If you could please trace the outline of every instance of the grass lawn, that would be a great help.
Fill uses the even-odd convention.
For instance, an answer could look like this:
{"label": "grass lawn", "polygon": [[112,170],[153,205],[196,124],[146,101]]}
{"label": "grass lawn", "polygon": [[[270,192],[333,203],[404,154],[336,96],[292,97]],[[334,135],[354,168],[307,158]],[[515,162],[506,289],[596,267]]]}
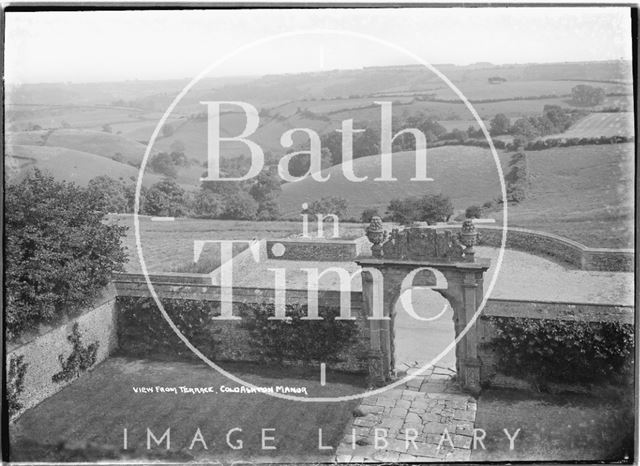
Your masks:
{"label": "grass lawn", "polygon": [[[556,395],[500,390],[485,390],[480,397],[475,427],[486,430],[485,451],[479,447],[472,451],[471,461],[559,461],[578,460],[589,461],[610,460],[625,460],[625,455],[633,456],[633,406],[619,401],[583,395]],[[512,437],[517,429],[521,429],[514,442],[514,450],[509,452],[509,441],[504,432],[505,427]]]}
{"label": "grass lawn", "polygon": [[[336,447],[358,401],[335,403],[305,403],[279,399],[263,394],[220,393],[220,386],[234,387],[238,386],[205,365],[179,362],[155,362],[122,358],[111,358],[63,390],[24,414],[11,429],[11,461],[38,461],[37,450],[30,451],[19,448],[32,440],[48,444],[88,441],[120,448],[123,444],[123,428],[127,428],[129,448],[146,450],[146,428],[151,429],[157,438],[171,427],[171,450],[187,452],[197,460],[230,462],[235,460],[287,462],[312,461],[331,461],[335,451],[318,449],[318,429],[322,428],[323,444]],[[340,396],[363,390],[361,377],[327,373],[327,385],[321,386],[318,374],[292,369],[275,369],[237,364],[226,369],[258,386],[279,386],[306,387],[310,396]],[[182,387],[213,387],[216,393],[199,394],[165,393],[134,393],[133,387]],[[261,450],[261,429],[276,429],[266,434],[276,438],[266,444],[276,446],[277,450]],[[227,445],[226,434],[232,428],[241,428],[243,432],[232,432],[231,443],[242,440],[244,448],[233,450]],[[206,451],[198,441],[192,450],[188,449],[198,427],[208,447]],[[164,445],[153,448],[153,442],[151,451],[165,450]]]}
{"label": "grass lawn", "polygon": [[[141,238],[143,256],[149,272],[182,272],[207,273],[220,266],[220,247],[211,243],[205,246],[198,264],[194,268],[193,253],[195,240],[241,240],[285,238],[302,233],[302,221],[285,221],[263,222],[177,218],[172,222],[153,222],[150,217],[140,216]],[[113,215],[109,219],[129,228],[124,243],[128,251],[129,261],[125,266],[127,272],[142,273],[137,253],[135,234],[132,215]],[[340,239],[351,239],[364,235],[364,224],[340,223]],[[330,238],[333,231],[331,226],[328,222],[325,226],[325,236]],[[309,222],[309,232],[314,235],[315,223]],[[245,249],[247,245],[239,244],[234,251],[238,252]]]}

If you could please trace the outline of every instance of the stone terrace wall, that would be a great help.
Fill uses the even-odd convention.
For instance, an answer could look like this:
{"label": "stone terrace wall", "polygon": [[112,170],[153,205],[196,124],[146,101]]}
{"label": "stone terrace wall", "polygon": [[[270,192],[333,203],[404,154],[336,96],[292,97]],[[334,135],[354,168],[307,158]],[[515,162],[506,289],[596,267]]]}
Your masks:
{"label": "stone terrace wall", "polygon": [[582,268],[585,270],[604,271],[624,271],[631,272],[635,270],[634,263],[635,256],[633,250],[597,249],[586,248],[583,252]]}
{"label": "stone terrace wall", "polygon": [[622,306],[595,304],[587,304],[556,302],[543,302],[493,299],[489,299],[480,317],[477,322],[479,343],[478,354],[481,361],[481,383],[485,385],[496,386],[504,385],[497,369],[497,357],[494,350],[490,347],[490,343],[496,335],[496,331],[489,317],[506,317],[516,319],[528,318],[591,322],[618,322],[632,325],[634,321],[634,308],[630,306]]}
{"label": "stone terrace wall", "polygon": [[97,352],[96,364],[104,360],[117,348],[115,303],[116,297],[113,286],[107,288],[93,306],[76,317],[61,325],[32,337],[18,345],[8,343],[6,361],[8,371],[9,363],[13,358],[24,356],[23,362],[27,364],[24,380],[24,390],[19,396],[19,401],[24,407],[13,417],[16,418],[27,409],[31,408],[68,385],[71,382],[52,382],[52,376],[62,370],[58,356],[62,355],[64,361],[72,351],[72,344],[66,339],[71,333],[74,324],[78,323],[82,341],[85,346],[98,341],[99,346]]}
{"label": "stone terrace wall", "polygon": [[[601,271],[630,272],[634,271],[635,252],[630,249],[618,249],[590,248],[572,240],[553,234],[514,227],[508,227],[506,248],[519,250],[544,257],[584,270]],[[267,256],[271,259],[314,261],[330,261],[341,262],[354,260],[357,256],[370,255],[370,245],[365,237],[354,240],[308,239],[304,240],[296,239],[267,240]],[[479,232],[479,246],[500,247],[502,235],[501,226],[476,225]],[[284,246],[284,252],[281,256],[274,254],[274,246],[278,244]],[[458,230],[461,225],[439,225],[435,228]]]}
{"label": "stone terrace wall", "polygon": [[[284,240],[267,240],[267,254],[269,259],[294,260],[333,261],[341,262],[346,261],[352,261],[358,254],[358,243],[354,240],[333,240],[311,239],[307,240],[301,239],[288,239]],[[278,248],[281,248],[282,254],[278,255]]]}
{"label": "stone terrace wall", "polygon": [[[625,249],[618,249],[590,248],[572,240],[553,234],[512,227],[508,227],[506,248],[519,250],[533,254],[548,257],[554,260],[559,261],[584,270],[601,271],[611,271],[630,272],[634,271],[634,261],[635,255],[633,250]],[[477,225],[479,233],[479,245],[495,247],[500,247],[502,236],[502,228],[498,226]],[[438,226],[444,229],[458,229],[457,225]]]}
{"label": "stone terrace wall", "polygon": [[[219,304],[221,297],[221,288],[211,285],[210,277],[196,274],[159,274],[150,276],[155,291],[160,299],[182,299],[208,301]],[[247,329],[243,328],[242,321],[215,321],[211,337],[215,342],[215,354],[210,355],[200,348],[213,361],[258,362],[259,356],[254,353],[255,345]],[[369,347],[369,330],[368,321],[363,314],[361,292],[350,292],[351,315],[356,318],[357,334],[352,343],[338,354],[336,362],[326,361],[327,368],[346,372],[363,373],[367,370],[367,351]],[[233,302],[234,316],[242,317],[246,310],[242,305],[252,303],[274,303],[274,289],[264,289],[233,287]],[[143,276],[132,274],[119,274],[114,281],[119,297],[149,297],[150,293]],[[135,330],[119,328],[120,352],[133,356],[141,356],[134,353],[135,341]],[[340,291],[319,290],[318,301],[320,307],[340,307]],[[307,304],[307,290],[287,290],[287,304]],[[155,306],[138,312],[157,312],[157,319],[164,319]],[[212,312],[213,316],[219,315],[219,307],[214,304]],[[302,365],[302,361],[285,361],[286,364]]]}

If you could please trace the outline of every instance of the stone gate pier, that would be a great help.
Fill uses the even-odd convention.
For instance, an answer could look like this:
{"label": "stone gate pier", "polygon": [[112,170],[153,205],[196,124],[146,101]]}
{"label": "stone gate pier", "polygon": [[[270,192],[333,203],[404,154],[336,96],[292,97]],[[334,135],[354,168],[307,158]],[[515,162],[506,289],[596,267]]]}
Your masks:
{"label": "stone gate pier", "polygon": [[[385,230],[380,217],[374,217],[367,229],[367,236],[372,244],[372,256],[355,260],[363,268],[362,279],[363,307],[366,315],[375,316],[374,308],[382,303],[383,319],[370,319],[369,380],[375,385],[383,385],[391,380],[394,363],[394,327],[395,309],[397,301],[414,286],[429,287],[447,299],[453,309],[455,334],[457,338],[472,321],[483,299],[483,277],[490,265],[490,260],[476,258],[473,247],[477,241],[477,232],[471,220],[465,221],[459,234],[419,223],[403,229],[394,229],[389,233]],[[456,367],[461,388],[476,395],[480,390],[480,362],[478,358],[478,338],[476,326],[472,324],[456,346]],[[430,337],[425,333],[425,340]]]}

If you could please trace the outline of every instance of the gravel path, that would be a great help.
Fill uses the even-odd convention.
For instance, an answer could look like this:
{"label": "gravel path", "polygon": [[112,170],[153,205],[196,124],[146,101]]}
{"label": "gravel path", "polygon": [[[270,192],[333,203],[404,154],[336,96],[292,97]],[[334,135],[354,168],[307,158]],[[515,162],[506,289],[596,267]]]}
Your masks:
{"label": "gravel path", "polygon": [[[542,301],[559,301],[564,302],[633,305],[634,286],[632,273],[587,271],[571,269],[545,258],[514,250],[505,250],[503,263],[490,298]],[[240,286],[273,287],[274,274],[267,269],[276,267],[285,268],[287,275],[287,287],[294,289],[306,289],[306,274],[300,269],[311,267],[323,270],[329,267],[342,267],[352,273],[358,266],[354,263],[339,263],[310,261],[306,262],[271,259],[257,264],[251,260],[234,269],[234,284]],[[486,247],[477,247],[476,257],[491,258],[491,266],[485,275],[485,291],[489,286],[490,282],[495,273],[499,249]],[[320,289],[338,289],[339,285],[337,274],[327,274],[320,282]],[[352,291],[360,291],[362,286],[358,278],[352,284]]]}

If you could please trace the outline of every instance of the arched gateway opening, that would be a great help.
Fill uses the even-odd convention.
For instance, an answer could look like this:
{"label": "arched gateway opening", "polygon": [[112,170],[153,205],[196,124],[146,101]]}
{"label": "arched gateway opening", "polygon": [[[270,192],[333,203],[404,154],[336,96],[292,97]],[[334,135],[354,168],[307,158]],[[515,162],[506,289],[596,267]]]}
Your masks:
{"label": "arched gateway opening", "polygon": [[[361,258],[356,261],[364,270],[362,274],[363,307],[367,315],[373,315],[374,300],[382,300],[382,311],[385,319],[370,319],[369,377],[372,383],[380,386],[390,381],[394,367],[394,333],[393,328],[394,310],[397,302],[405,291],[414,286],[429,287],[443,296],[451,304],[456,338],[473,318],[483,298],[483,275],[491,263],[486,259],[476,259],[473,248],[477,239],[477,233],[472,221],[465,221],[458,236],[450,231],[419,224],[402,230],[394,229],[389,235],[384,229],[380,217],[374,217],[367,229],[367,236],[372,243],[372,258]],[[480,366],[477,349],[478,339],[476,326],[474,324],[455,347],[456,369],[462,388],[472,393],[480,392]],[[373,274],[365,269],[376,269],[382,274],[382,283],[374,279]]]}
{"label": "arched gateway opening", "polygon": [[[443,385],[443,390],[447,384],[448,376],[452,376],[456,370],[455,351],[451,350],[441,355],[444,349],[448,347],[455,339],[455,335],[453,319],[453,311],[449,302],[439,293],[430,287],[416,285],[401,294],[394,308],[393,318],[391,322],[394,334],[392,341],[394,358],[392,368],[396,378],[404,377],[408,373],[413,373],[433,361],[433,368],[422,375],[420,380],[431,379],[430,374],[436,371],[438,375],[432,381]],[[420,279],[419,275],[416,280]]]}

